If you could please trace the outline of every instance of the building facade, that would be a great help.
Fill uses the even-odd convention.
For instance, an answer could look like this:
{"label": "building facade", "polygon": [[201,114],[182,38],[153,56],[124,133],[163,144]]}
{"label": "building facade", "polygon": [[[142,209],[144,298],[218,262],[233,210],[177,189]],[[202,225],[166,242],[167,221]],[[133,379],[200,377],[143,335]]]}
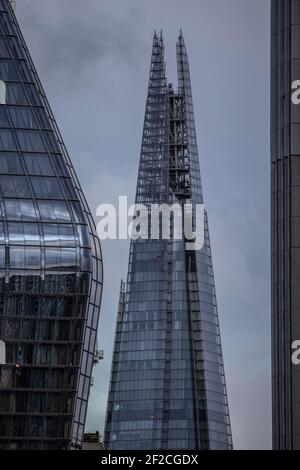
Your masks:
{"label": "building facade", "polygon": [[[205,212],[204,232],[205,236],[204,247],[199,251],[188,250],[185,239],[140,239],[131,241],[127,286],[122,281],[120,296],[105,431],[105,447],[109,449],[232,449],[232,443],[216,299],[207,216]],[[155,33],[153,44],[150,75],[136,196],[136,203],[148,207],[152,204],[166,204],[203,203],[188,59],[182,33],[177,42],[178,91],[166,81],[163,38]]]}
{"label": "building facade", "polygon": [[300,0],[272,0],[271,39],[272,46],[271,63],[271,181],[272,219],[272,339],[273,444],[274,449],[300,449],[300,366],[292,362],[293,343],[300,340],[300,177],[300,110],[299,101],[294,93],[299,86],[300,74]]}
{"label": "building facade", "polygon": [[93,365],[102,289],[102,266],[100,244],[97,237],[93,220],[21,32],[11,4],[8,0],[0,0],[0,353],[0,449],[67,449],[80,447],[82,441]]}
{"label": "building facade", "polygon": [[95,433],[85,433],[84,436],[82,446],[82,450],[85,451],[96,451],[105,450],[104,447],[102,440],[102,436],[100,435],[98,431]]}

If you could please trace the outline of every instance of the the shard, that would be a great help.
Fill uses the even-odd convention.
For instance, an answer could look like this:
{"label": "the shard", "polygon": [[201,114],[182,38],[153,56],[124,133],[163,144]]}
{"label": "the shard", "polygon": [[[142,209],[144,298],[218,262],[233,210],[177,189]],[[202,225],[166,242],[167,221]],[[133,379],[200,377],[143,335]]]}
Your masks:
{"label": "the shard", "polygon": [[[187,249],[186,239],[132,240],[130,250],[127,284],[122,283],[120,296],[106,420],[105,443],[108,449],[232,449],[232,441],[223,363],[207,215],[205,211],[204,231],[205,239],[203,248],[198,251]],[[177,44],[178,90],[166,80],[163,37],[154,34],[152,57],[136,195],[136,203],[148,207],[152,204],[203,204],[203,198],[196,137],[188,57],[181,32]]]}
{"label": "the shard", "polygon": [[102,288],[102,266],[100,245],[89,209],[25,43],[10,1],[0,0],[0,449],[41,450],[80,448],[83,436],[92,371],[95,360],[95,348]]}

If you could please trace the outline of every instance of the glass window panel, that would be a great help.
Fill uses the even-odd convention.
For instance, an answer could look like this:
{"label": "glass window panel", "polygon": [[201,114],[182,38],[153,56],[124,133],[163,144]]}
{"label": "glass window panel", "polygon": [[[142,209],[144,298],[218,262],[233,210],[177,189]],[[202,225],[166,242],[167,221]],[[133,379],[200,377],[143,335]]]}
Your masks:
{"label": "glass window panel", "polygon": [[2,80],[0,80],[0,103],[1,105],[5,105],[6,103],[7,94],[6,89],[6,83]]}
{"label": "glass window panel", "polygon": [[19,128],[35,128],[37,127],[34,121],[31,109],[28,107],[19,108],[11,107],[9,109],[10,116],[13,123],[14,127]]}
{"label": "glass window panel", "polygon": [[[0,127],[10,127],[8,120],[8,116],[6,107],[2,106],[0,106]],[[5,104],[5,89],[3,88],[3,84],[5,85],[3,81],[0,81],[0,105],[3,104]]]}
{"label": "glass window panel", "polygon": [[14,64],[11,60],[5,59],[0,59],[0,79],[4,81],[18,81],[18,77]]}
{"label": "glass window panel", "polygon": [[60,240],[61,246],[75,246],[75,239],[73,227],[72,225],[60,225],[58,226],[59,230]]}
{"label": "glass window panel", "polygon": [[15,61],[17,69],[21,79],[22,80],[26,82],[34,82],[33,75],[32,71],[29,69],[25,60],[17,60]]}
{"label": "glass window panel", "polygon": [[80,245],[83,247],[90,247],[89,233],[88,228],[86,225],[77,225],[77,228],[79,236]]}
{"label": "glass window panel", "polygon": [[99,285],[98,284],[96,290],[95,305],[100,306],[101,298],[101,290]]}
{"label": "glass window panel", "polygon": [[55,215],[58,223],[59,222],[67,222],[71,221],[71,218],[70,213],[67,207],[65,202],[55,201],[53,204]]}
{"label": "glass window panel", "polygon": [[10,267],[13,269],[20,269],[25,268],[25,259],[26,261],[25,254],[25,248],[23,247],[19,247],[11,246],[10,249]]}
{"label": "glass window panel", "polygon": [[0,179],[0,185],[2,193],[4,197],[15,196],[16,196],[14,185],[12,180],[11,177],[7,176],[1,176]]}
{"label": "glass window panel", "polygon": [[1,153],[0,156],[0,173],[9,174],[23,174],[23,171],[20,159],[18,154],[8,153],[10,154]]}
{"label": "glass window panel", "polygon": [[4,243],[4,227],[3,222],[0,222],[0,243]]}
{"label": "glass window panel", "polygon": [[0,37],[0,54],[1,58],[9,58],[9,54],[3,37]]}
{"label": "glass window panel", "polygon": [[36,195],[39,198],[62,198],[62,194],[58,182],[56,178],[40,177],[32,177],[31,181]]}
{"label": "glass window panel", "polygon": [[66,269],[76,269],[76,249],[74,248],[61,248],[61,266]]}
{"label": "glass window panel", "polygon": [[51,125],[49,120],[44,109],[45,108],[35,108],[35,110],[38,116],[38,121],[41,129],[51,129]]}
{"label": "glass window panel", "polygon": [[28,220],[28,221],[32,220],[36,220],[36,212],[32,201],[20,200],[19,202],[21,215],[23,220]]}
{"label": "glass window panel", "polygon": [[60,176],[69,176],[68,173],[67,169],[62,156],[53,156],[52,160],[54,163],[56,170],[57,174]]}
{"label": "glass window panel", "polygon": [[23,224],[21,223],[8,223],[8,229],[10,242],[11,242],[15,244],[19,244],[24,245],[25,242]]}
{"label": "glass window panel", "polygon": [[64,177],[63,182],[67,196],[68,198],[73,199],[78,199],[77,195],[76,194],[70,178],[65,178]]}
{"label": "glass window panel", "polygon": [[53,201],[39,201],[38,204],[41,217],[43,221],[50,221],[57,222],[55,212],[53,205]]}
{"label": "glass window panel", "polygon": [[[2,268],[2,270],[5,266],[5,248],[4,246],[0,246],[0,268]],[[2,280],[4,280],[4,273],[2,273],[0,272],[1,281],[1,285],[3,284]]]}
{"label": "glass window panel", "polygon": [[0,135],[0,150],[9,151],[16,151],[16,147],[12,132],[10,130],[6,130],[2,129]]}
{"label": "glass window panel", "polygon": [[81,270],[84,271],[91,271],[92,269],[92,263],[91,250],[87,249],[83,248],[85,249],[81,249]]}
{"label": "glass window panel", "polygon": [[55,246],[59,246],[60,241],[59,240],[58,225],[54,224],[44,224],[43,227],[45,243],[47,245]]}
{"label": "glass window panel", "polygon": [[7,93],[6,100],[7,104],[18,105],[24,105],[28,104],[27,100],[25,95],[23,86],[21,84],[7,83],[6,86],[6,95]]}
{"label": "glass window panel", "polygon": [[23,176],[0,176],[0,184],[2,191],[3,197],[29,197],[30,193],[26,178]]}
{"label": "glass window panel", "polygon": [[[14,28],[12,22],[8,20],[8,16],[6,15],[0,15],[0,23],[1,27],[6,34],[15,34]],[[4,4],[3,9],[3,11],[7,11],[7,8]]]}
{"label": "glass window panel", "polygon": [[39,175],[50,176],[54,175],[54,171],[51,165],[49,157],[47,155],[29,154],[24,155],[24,156],[28,172],[33,175]]}
{"label": "glass window panel", "polygon": [[22,151],[31,152],[41,152],[46,151],[44,144],[42,140],[41,136],[38,131],[17,131],[18,138],[20,146]]}
{"label": "glass window panel", "polygon": [[[35,111],[28,107],[18,107],[10,106],[9,111],[11,119],[15,128],[24,129],[42,129],[49,128],[50,125],[43,108],[33,108]],[[7,100],[7,104],[16,104],[17,99],[12,93],[16,91],[13,87],[10,95]],[[21,104],[27,104],[26,102]],[[28,146],[27,142],[25,145]],[[19,91],[19,89],[16,90]],[[25,96],[24,99],[25,102]]]}
{"label": "glass window panel", "polygon": [[70,214],[67,207],[65,202],[61,201],[38,201],[38,203],[41,215],[43,221],[56,222],[70,222],[71,220]]}
{"label": "glass window panel", "polygon": [[32,221],[36,220],[36,215],[32,200],[5,200],[4,202],[5,206],[6,214],[8,220],[23,220]]}
{"label": "glass window panel", "polygon": [[23,58],[21,47],[19,45],[18,41],[16,37],[8,36],[7,35],[6,39],[8,42],[8,46],[10,51],[10,55],[13,55],[14,58]]}
{"label": "glass window panel", "polygon": [[79,202],[72,201],[71,204],[71,206],[73,210],[73,214],[75,218],[76,223],[81,224],[81,223],[85,224],[86,223],[81,206]]}
{"label": "glass window panel", "polygon": [[46,269],[68,270],[72,270],[76,268],[76,249],[68,248],[46,248]]}
{"label": "glass window panel", "polygon": [[50,151],[56,153],[60,153],[60,150],[58,144],[56,140],[53,132],[49,131],[45,131],[43,134],[46,141],[47,141]]}
{"label": "glass window panel", "polygon": [[26,250],[26,268],[29,269],[40,269],[41,265],[41,252],[39,248],[37,247],[27,247]]}
{"label": "glass window panel", "polygon": [[40,237],[39,233],[38,226],[34,224],[24,224],[24,228],[25,242],[27,245],[39,245],[40,243]]}
{"label": "glass window panel", "polygon": [[40,96],[35,85],[28,83],[26,84],[24,84],[25,91],[29,98],[28,100],[31,105],[37,106],[41,106],[41,101]]}
{"label": "glass window panel", "polygon": [[45,243],[48,245],[57,246],[75,246],[75,239],[72,225],[64,225],[44,224],[43,228],[44,232]]}

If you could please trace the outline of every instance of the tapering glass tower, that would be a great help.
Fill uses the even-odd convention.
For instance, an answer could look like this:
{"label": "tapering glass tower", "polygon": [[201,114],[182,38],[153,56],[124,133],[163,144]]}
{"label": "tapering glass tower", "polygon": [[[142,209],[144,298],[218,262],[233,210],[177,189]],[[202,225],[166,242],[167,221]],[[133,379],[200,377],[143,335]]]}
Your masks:
{"label": "tapering glass tower", "polygon": [[[106,421],[105,442],[108,449],[232,449],[232,443],[218,319],[207,217],[205,213],[205,243],[201,251],[188,251],[185,240],[167,240],[135,240],[131,241],[127,287],[122,282],[118,314]],[[152,204],[203,203],[188,60],[183,38],[181,33],[177,45],[178,85],[177,91],[166,81],[163,39],[155,34],[154,38],[139,171],[137,184],[136,203],[148,207]]]}
{"label": "tapering glass tower", "polygon": [[17,22],[11,3],[7,0],[0,0],[0,449],[66,449],[80,447],[83,435],[94,355],[102,287],[102,267],[100,245],[91,215]]}
{"label": "tapering glass tower", "polygon": [[283,450],[300,450],[300,365],[292,362],[293,343],[300,340],[300,140],[300,116],[299,89],[296,95],[296,100],[292,99],[294,92],[299,87],[300,73],[300,0],[272,0],[271,5],[272,20],[271,25],[271,40],[272,50],[271,73],[271,194],[272,206],[272,361],[273,419],[273,448]]}

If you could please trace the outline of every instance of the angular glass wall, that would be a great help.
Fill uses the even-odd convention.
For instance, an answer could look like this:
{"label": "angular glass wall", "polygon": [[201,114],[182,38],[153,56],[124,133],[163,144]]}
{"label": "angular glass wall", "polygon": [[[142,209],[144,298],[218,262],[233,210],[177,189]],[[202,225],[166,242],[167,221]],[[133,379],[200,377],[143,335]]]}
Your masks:
{"label": "angular glass wall", "polygon": [[[127,286],[122,283],[118,314],[106,421],[105,444],[110,449],[232,449],[232,443],[220,337],[207,218],[205,214],[205,244],[200,252],[187,251],[185,240],[135,240],[131,242]],[[182,33],[177,43],[178,87],[176,91],[168,84],[165,74],[164,49],[163,39],[155,34],[154,38],[139,171],[137,185],[136,202],[149,208],[151,204],[203,203],[188,61]]]}
{"label": "angular glass wall", "polygon": [[102,288],[102,266],[100,244],[96,234],[93,220],[38,77],[9,1],[0,0],[0,336],[1,350],[0,377],[0,449],[66,449],[80,446],[83,434],[94,355]]}

